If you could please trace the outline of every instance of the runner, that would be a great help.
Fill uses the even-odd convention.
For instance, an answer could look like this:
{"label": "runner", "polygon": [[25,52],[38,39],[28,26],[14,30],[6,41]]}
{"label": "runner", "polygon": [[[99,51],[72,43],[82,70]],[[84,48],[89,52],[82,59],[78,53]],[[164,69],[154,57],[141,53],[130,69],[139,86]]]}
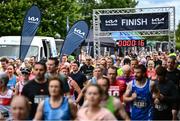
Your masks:
{"label": "runner", "polygon": [[13,91],[7,87],[7,86],[9,79],[8,75],[4,72],[0,72],[0,105],[7,106],[9,106],[12,98],[13,96]]}
{"label": "runner", "polygon": [[[75,80],[74,80],[69,76],[70,72],[68,67],[64,65],[65,66],[61,66],[59,74],[60,72],[61,76],[62,78],[63,76],[63,80],[66,80],[68,84],[69,87],[68,88],[70,89],[70,93],[69,91],[68,94],[65,92],[64,92],[66,96],[69,96],[69,94],[72,99],[74,103],[75,102],[78,103],[79,101],[80,100],[75,100],[75,97],[74,92],[77,92],[78,96],[81,92],[81,90],[79,86],[76,82]],[[63,74],[65,75],[62,75]],[[67,79],[64,79],[65,78]]]}
{"label": "runner", "polygon": [[[74,119],[76,114],[75,109],[75,105],[68,98],[63,96],[64,92],[63,91],[63,84],[61,80],[60,81],[58,76],[53,76],[49,78],[49,85],[48,89],[49,91],[50,97],[47,98],[38,105],[38,106],[34,120],[68,120],[72,120]],[[73,111],[75,112],[72,112]]]}
{"label": "runner", "polygon": [[22,90],[24,86],[24,85],[28,83],[30,79],[29,77],[30,77],[31,70],[29,68],[25,67],[20,70],[21,71],[21,75],[19,76],[19,80],[16,84],[15,89],[15,94],[17,95],[21,95]]}
{"label": "runner", "polygon": [[108,92],[110,85],[109,79],[105,77],[103,77],[97,80],[97,84],[100,86],[103,91],[102,102],[101,100],[101,105],[107,109],[115,115],[118,120],[122,120],[122,119],[126,120],[130,120],[126,112],[125,111],[123,104],[122,104],[118,98],[111,96],[109,96]]}
{"label": "runner", "polygon": [[15,72],[15,66],[11,64],[7,66],[7,71],[6,71],[8,75],[9,79],[7,86],[8,88],[14,91],[16,83],[17,82],[18,82],[17,76]]}
{"label": "runner", "polygon": [[153,118],[153,110],[152,93],[154,92],[158,93],[157,92],[155,89],[155,82],[152,81],[146,78],[146,69],[144,65],[140,65],[136,66],[134,71],[135,73],[135,77],[136,79],[129,83],[126,91],[123,97],[124,102],[131,102],[131,119],[134,120],[152,120]]}
{"label": "runner", "polygon": [[31,108],[30,115],[29,119],[33,119],[36,112],[36,109],[39,103],[47,97],[49,93],[48,92],[48,82],[45,78],[45,73],[47,69],[45,64],[41,62],[36,62],[34,68],[35,79],[31,81],[23,87],[22,94],[23,95],[26,97],[27,97],[31,104]]}
{"label": "runner", "polygon": [[18,120],[28,120],[28,118],[30,111],[30,106],[28,100],[23,96],[17,96],[13,97],[13,98],[11,102],[11,110],[10,108],[11,113],[11,117],[7,119],[7,121]]}
{"label": "runner", "polygon": [[116,120],[116,119],[112,113],[108,110],[104,108],[101,107],[100,104],[99,104],[102,98],[102,95],[103,93],[101,89],[98,85],[96,85],[92,84],[94,85],[89,85],[87,88],[85,96],[88,102],[88,106],[86,107],[81,108],[78,112],[77,116],[77,120],[80,121],[91,120],[102,121],[106,121],[110,120],[112,121]]}
{"label": "runner", "polygon": [[174,106],[175,105],[176,105],[177,96],[178,96],[175,84],[171,81],[166,79],[165,76],[166,78],[166,68],[162,67],[158,67],[156,70],[158,83],[158,88],[160,92],[159,92],[160,94],[155,97],[154,104],[155,102],[154,119],[157,120],[170,120],[174,119],[172,117],[172,110]]}

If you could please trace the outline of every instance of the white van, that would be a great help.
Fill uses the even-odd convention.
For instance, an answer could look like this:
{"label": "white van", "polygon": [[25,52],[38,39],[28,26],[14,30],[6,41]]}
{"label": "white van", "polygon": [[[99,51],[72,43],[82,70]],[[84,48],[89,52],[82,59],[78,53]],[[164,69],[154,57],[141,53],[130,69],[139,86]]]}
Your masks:
{"label": "white van", "polygon": [[[57,55],[56,44],[54,39],[55,38],[51,37],[35,36],[32,41],[31,45],[26,56],[26,57],[35,56],[36,56],[38,60],[43,59],[41,58],[56,57]],[[3,56],[9,57],[12,58],[19,58],[20,42],[21,36],[3,36],[1,37],[0,38],[0,57]]]}
{"label": "white van", "polygon": [[58,55],[59,54],[60,54],[61,49],[63,45],[64,40],[62,39],[55,39],[56,47]]}

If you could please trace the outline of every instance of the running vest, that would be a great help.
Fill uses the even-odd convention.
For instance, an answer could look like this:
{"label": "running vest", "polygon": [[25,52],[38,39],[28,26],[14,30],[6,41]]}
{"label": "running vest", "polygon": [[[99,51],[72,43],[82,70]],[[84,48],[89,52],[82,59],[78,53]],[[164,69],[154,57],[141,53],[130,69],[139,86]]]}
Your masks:
{"label": "running vest", "polygon": [[9,89],[8,89],[7,93],[4,95],[0,95],[0,105],[7,106],[9,106],[12,98],[13,96],[13,91]]}
{"label": "running vest", "polygon": [[116,110],[115,109],[113,101],[114,96],[113,98],[113,96],[109,96],[109,97],[106,103],[105,108],[107,109],[114,114]]}
{"label": "running vest", "polygon": [[131,106],[132,111],[131,112],[131,119],[134,120],[152,120],[153,116],[152,115],[153,112],[152,111],[153,108],[152,103],[152,97],[150,89],[150,80],[148,79],[143,87],[137,87],[135,83],[137,81],[133,80],[132,87],[132,94],[134,91],[137,95],[137,97],[133,102]]}
{"label": "running vest", "polygon": [[16,76],[14,74],[11,79],[10,78],[7,85],[8,89],[13,89],[15,87],[16,83]]}
{"label": "running vest", "polygon": [[68,98],[64,97],[63,96],[63,100],[61,105],[57,108],[53,108],[51,107],[49,98],[46,98],[44,102],[43,109],[43,119],[46,120],[56,120],[60,121],[65,120],[71,120],[71,114],[69,105],[68,100]]}

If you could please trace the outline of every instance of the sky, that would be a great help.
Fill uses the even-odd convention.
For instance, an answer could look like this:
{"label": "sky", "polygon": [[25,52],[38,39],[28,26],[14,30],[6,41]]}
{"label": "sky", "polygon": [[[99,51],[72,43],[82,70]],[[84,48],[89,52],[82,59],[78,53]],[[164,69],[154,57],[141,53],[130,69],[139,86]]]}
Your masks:
{"label": "sky", "polygon": [[135,0],[140,2],[138,4],[136,7],[137,8],[153,7],[169,7],[173,6],[171,7],[175,6],[175,21],[176,27],[174,28],[177,28],[177,26],[180,21],[180,0]]}

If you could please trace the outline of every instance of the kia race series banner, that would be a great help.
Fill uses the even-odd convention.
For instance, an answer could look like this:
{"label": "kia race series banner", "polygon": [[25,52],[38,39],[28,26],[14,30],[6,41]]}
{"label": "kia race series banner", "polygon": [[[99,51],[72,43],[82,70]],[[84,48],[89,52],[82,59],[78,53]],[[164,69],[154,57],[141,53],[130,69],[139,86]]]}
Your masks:
{"label": "kia race series banner", "polygon": [[23,25],[22,30],[21,36],[20,47],[19,57],[21,60],[25,60],[23,59],[25,58],[30,46],[33,39],[35,35],[41,20],[41,13],[38,7],[34,5],[27,11],[27,12],[25,16]]}
{"label": "kia race series banner", "polygon": [[73,53],[84,41],[87,37],[89,32],[89,28],[86,22],[82,20],[78,21],[72,26],[67,35],[63,45],[61,49],[60,56],[61,58],[62,56],[63,55],[69,55]]}
{"label": "kia race series banner", "polygon": [[141,13],[135,14],[137,13],[132,14],[128,14],[114,15],[100,15],[100,19],[101,23],[100,24],[100,30],[103,31],[121,31],[138,30],[156,30],[165,29],[169,29],[169,16],[168,12],[165,12],[161,13]]}

